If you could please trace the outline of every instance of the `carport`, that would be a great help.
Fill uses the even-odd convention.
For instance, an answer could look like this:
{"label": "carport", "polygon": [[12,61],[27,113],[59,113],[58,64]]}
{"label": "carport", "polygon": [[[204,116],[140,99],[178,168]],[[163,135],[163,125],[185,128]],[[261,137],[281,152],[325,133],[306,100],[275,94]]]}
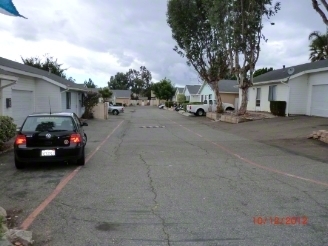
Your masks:
{"label": "carport", "polygon": [[5,115],[4,113],[5,111],[6,110],[12,107],[12,97],[8,95],[4,89],[5,89],[16,84],[18,80],[18,78],[11,73],[4,70],[0,69],[0,116]]}

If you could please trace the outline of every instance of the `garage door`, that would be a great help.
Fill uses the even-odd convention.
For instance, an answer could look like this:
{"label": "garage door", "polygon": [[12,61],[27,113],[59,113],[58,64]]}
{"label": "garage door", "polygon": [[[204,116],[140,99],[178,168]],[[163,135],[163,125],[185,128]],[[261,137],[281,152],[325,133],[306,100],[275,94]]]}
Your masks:
{"label": "garage door", "polygon": [[312,88],[311,109],[311,115],[315,116],[328,117],[328,85],[313,85]]}
{"label": "garage door", "polygon": [[33,92],[29,91],[12,90],[12,116],[14,119],[15,124],[17,124],[17,126],[21,126],[21,125],[24,121],[27,115],[28,115],[34,112],[33,107]]}

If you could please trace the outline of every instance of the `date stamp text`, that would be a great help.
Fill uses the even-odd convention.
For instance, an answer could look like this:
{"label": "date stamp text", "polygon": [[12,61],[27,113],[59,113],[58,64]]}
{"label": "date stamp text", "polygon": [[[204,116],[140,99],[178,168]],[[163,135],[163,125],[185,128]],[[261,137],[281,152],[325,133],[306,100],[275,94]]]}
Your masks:
{"label": "date stamp text", "polygon": [[308,220],[307,216],[282,216],[284,217],[278,216],[271,217],[260,216],[256,216],[258,217],[253,217],[253,220],[254,224],[259,225],[306,225],[308,224]]}

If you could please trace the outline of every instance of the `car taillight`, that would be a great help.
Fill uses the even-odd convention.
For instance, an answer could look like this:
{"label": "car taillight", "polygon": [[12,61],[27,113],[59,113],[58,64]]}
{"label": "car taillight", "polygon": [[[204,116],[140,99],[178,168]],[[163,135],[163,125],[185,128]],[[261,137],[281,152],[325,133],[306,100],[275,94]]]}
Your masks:
{"label": "car taillight", "polygon": [[15,144],[17,145],[21,145],[26,144],[26,136],[24,135],[19,135],[16,137]]}
{"label": "car taillight", "polygon": [[70,138],[70,142],[75,143],[81,143],[81,138],[80,134],[71,134]]}

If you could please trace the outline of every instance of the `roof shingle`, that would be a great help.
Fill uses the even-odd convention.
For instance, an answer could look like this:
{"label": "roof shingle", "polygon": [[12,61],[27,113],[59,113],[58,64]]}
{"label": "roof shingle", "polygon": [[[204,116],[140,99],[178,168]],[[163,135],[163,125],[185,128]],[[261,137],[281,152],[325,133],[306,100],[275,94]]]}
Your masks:
{"label": "roof shingle", "polygon": [[[260,82],[275,81],[281,80],[285,79],[289,77],[288,70],[288,69],[292,67],[287,67],[284,69],[279,69],[271,71],[256,77],[253,79],[253,83],[255,84]],[[322,60],[320,61],[307,63],[294,66],[292,66],[295,70],[293,74],[293,75],[310,70],[324,68],[328,67],[328,60]]]}
{"label": "roof shingle", "polygon": [[63,78],[57,75],[48,72],[44,70],[13,61],[0,57],[0,66],[8,67],[14,69],[15,69],[26,72],[41,76],[47,77],[47,78],[74,89],[78,89],[81,90],[85,89],[85,87]]}
{"label": "roof shingle", "polygon": [[131,96],[131,90],[111,90],[115,96],[115,97],[120,98],[130,98]]}
{"label": "roof shingle", "polygon": [[199,88],[200,90],[201,85],[186,85],[186,87],[191,95],[198,94]]}

